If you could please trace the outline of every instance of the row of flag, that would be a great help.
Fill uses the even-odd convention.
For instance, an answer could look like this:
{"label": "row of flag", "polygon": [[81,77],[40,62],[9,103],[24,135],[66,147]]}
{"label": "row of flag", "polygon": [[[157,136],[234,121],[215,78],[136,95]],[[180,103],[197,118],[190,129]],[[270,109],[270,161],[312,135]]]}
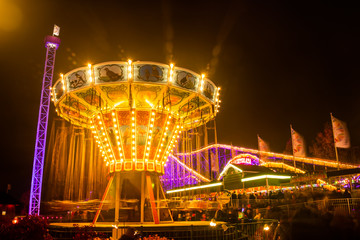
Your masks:
{"label": "row of flag", "polygon": [[[336,118],[331,115],[331,119],[334,139],[334,143],[336,148],[350,148],[350,138],[346,123]],[[290,124],[293,155],[296,157],[305,157],[306,155],[304,139],[300,134],[293,129],[291,125]],[[269,144],[267,143],[262,139],[261,139],[258,134],[258,145],[259,151],[269,152],[270,150]]]}

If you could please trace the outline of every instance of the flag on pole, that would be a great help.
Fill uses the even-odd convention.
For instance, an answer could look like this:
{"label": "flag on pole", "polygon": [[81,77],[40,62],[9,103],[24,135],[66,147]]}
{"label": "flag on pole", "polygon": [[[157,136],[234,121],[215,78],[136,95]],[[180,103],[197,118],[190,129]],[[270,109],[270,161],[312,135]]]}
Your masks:
{"label": "flag on pole", "polygon": [[[259,151],[264,152],[262,151],[267,152],[271,151],[270,150],[270,148],[268,144],[269,143],[267,143],[258,136],[260,135],[256,136],[258,137],[258,147]],[[260,158],[263,159],[261,158],[266,158],[266,156],[264,154],[260,153]]]}
{"label": "flag on pole", "polygon": [[219,168],[218,159],[216,157],[216,153],[212,151],[211,151],[210,155],[211,163],[211,170],[214,172],[219,172]]}
{"label": "flag on pole", "polygon": [[346,123],[336,118],[331,115],[334,138],[335,147],[342,148],[350,148],[350,138]]}
{"label": "flag on pole", "polygon": [[306,156],[304,144],[304,140],[302,136],[294,130],[293,129],[291,125],[291,131],[292,143],[293,155],[297,157],[304,157]]}

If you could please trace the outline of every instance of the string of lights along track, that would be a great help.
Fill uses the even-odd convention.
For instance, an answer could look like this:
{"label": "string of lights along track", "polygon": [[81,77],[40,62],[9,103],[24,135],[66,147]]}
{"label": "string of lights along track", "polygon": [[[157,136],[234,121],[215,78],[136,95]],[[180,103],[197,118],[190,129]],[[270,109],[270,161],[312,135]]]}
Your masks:
{"label": "string of lights along track", "polygon": [[219,111],[221,101],[219,100],[220,90],[212,81],[206,78],[204,74],[198,74],[187,69],[176,67],[172,64],[168,65],[152,62],[133,61],[129,60],[128,62],[107,62],[80,68],[61,75],[60,79],[55,83],[52,89],[52,96],[58,115],[76,125],[91,129],[104,160],[109,168],[109,172],[124,171],[151,171],[163,174],[169,156],[178,142],[181,132],[197,127],[213,119]]}

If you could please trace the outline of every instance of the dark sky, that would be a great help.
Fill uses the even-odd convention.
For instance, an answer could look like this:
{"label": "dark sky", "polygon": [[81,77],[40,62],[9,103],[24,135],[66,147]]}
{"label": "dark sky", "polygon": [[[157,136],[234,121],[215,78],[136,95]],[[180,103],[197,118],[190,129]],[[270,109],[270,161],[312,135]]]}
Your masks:
{"label": "dark sky", "polygon": [[[200,73],[206,71],[210,65],[210,77],[217,85],[222,87],[222,105],[217,120],[219,142],[257,149],[257,134],[270,143],[271,151],[282,152],[290,135],[289,124],[293,124],[294,129],[304,136],[307,142],[311,143],[326,121],[330,121],[330,111],[336,117],[347,122],[353,146],[360,146],[360,102],[359,89],[360,21],[359,8],[347,2],[325,3],[309,1],[182,1],[76,1],[5,0],[1,2],[11,2],[17,7],[7,11],[0,6],[0,47],[1,101],[3,112],[1,119],[3,133],[0,176],[1,190],[10,182],[13,186],[14,192],[18,194],[30,188],[35,136],[45,55],[44,36],[52,33],[53,23],[60,26],[62,43],[57,53],[55,76],[88,63],[126,59],[154,61],[168,63],[171,58],[176,66],[187,68]],[[5,31],[2,22],[6,16],[9,23],[19,15],[18,27]]]}

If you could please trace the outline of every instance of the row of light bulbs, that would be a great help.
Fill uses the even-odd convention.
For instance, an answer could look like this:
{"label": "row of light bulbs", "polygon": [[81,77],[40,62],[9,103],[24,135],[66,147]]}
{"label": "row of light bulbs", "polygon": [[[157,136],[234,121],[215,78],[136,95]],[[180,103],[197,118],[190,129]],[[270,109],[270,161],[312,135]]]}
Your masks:
{"label": "row of light bulbs", "polygon": [[[90,83],[93,82],[93,78],[94,72],[92,66],[93,65],[89,63],[88,65],[88,69],[89,81]],[[174,78],[174,64],[172,63],[168,66],[170,66],[169,77],[169,82],[173,82]],[[128,79],[131,79],[133,75],[132,70],[132,60],[128,60]],[[204,82],[205,74],[201,74],[201,79],[199,83],[201,93],[202,91],[203,93]],[[62,88],[64,91],[66,90],[64,78],[64,76],[61,72],[60,76],[61,78]],[[219,99],[219,94],[220,86],[217,91],[216,102],[219,102],[218,97]],[[50,100],[54,101],[54,97]],[[51,95],[53,95],[53,92],[51,91]],[[220,107],[218,104],[218,108]],[[51,86],[50,89],[51,90]]]}
{"label": "row of light bulbs", "polygon": [[[107,135],[106,126],[103,119],[100,114],[97,116],[97,120],[91,121],[91,128],[101,153],[108,167],[108,163],[114,163],[116,158],[111,147],[111,143]],[[166,137],[166,132],[169,128],[171,117],[169,114],[166,121],[166,126],[164,129],[161,140],[155,155],[155,161],[157,164],[162,154],[164,159],[162,162],[164,164],[167,160],[168,156],[173,150],[177,141],[176,137],[180,138],[179,134],[181,133],[180,127],[181,126],[177,124],[174,130],[167,148],[163,153],[161,149],[165,141]],[[133,162],[135,162],[137,158],[136,153],[136,123],[135,110],[132,110],[131,115],[131,147],[132,151],[131,153]],[[146,142],[145,162],[148,162],[149,158],[152,135],[153,130],[154,132],[155,120],[155,111],[152,111],[151,114],[149,126],[149,130]],[[113,121],[113,125],[115,128],[115,135],[119,153],[120,158],[120,162],[124,162],[124,155],[121,144],[120,136],[118,128],[118,124],[115,112],[112,112]]]}
{"label": "row of light bulbs", "polygon": [[145,162],[148,162],[148,160],[150,153],[151,141],[152,137],[152,133],[154,130],[155,113],[153,110],[151,113],[149,129],[148,136],[146,142],[145,160]]}
{"label": "row of light bulbs", "polygon": [[[92,121],[89,122],[93,125],[90,127],[94,130],[92,131],[95,135],[95,138],[101,153],[107,166],[108,166],[109,162],[114,163],[116,158],[112,148],[111,149],[111,144],[109,136],[107,136],[106,126],[104,120],[100,114],[98,114],[95,121],[97,121],[97,125],[92,123],[94,122]],[[118,145],[119,145],[118,148],[120,157],[120,161],[123,162],[122,154],[121,152],[120,141],[117,141]],[[114,126],[116,129],[115,133],[118,135],[117,125],[115,122]],[[116,118],[112,118],[115,119],[116,122]]]}
{"label": "row of light bulbs", "polygon": [[135,110],[132,110],[131,113],[131,132],[132,140],[131,138],[132,158],[132,159],[134,163],[137,157],[136,154],[136,123]]}

